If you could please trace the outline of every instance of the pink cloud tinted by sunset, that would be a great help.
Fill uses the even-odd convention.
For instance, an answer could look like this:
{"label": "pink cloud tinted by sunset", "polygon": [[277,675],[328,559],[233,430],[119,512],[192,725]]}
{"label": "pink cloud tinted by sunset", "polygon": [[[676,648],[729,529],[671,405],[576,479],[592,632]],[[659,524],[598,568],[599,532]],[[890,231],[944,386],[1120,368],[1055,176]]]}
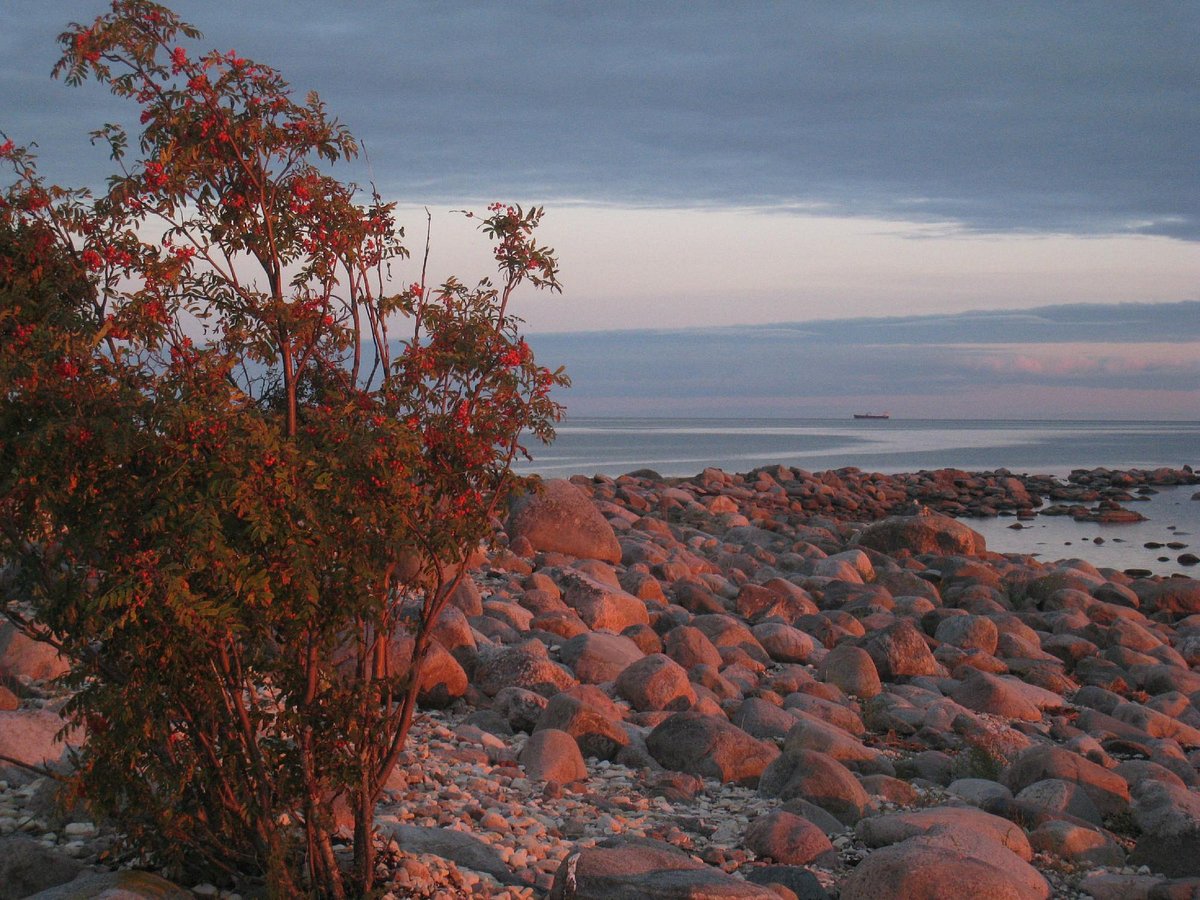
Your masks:
{"label": "pink cloud tinted by sunset", "polygon": [[1053,377],[1085,376],[1098,374],[1113,375],[1155,372],[1187,373],[1193,372],[1200,376],[1200,343],[1142,343],[1124,344],[1068,343],[1047,344],[979,345],[960,345],[946,348],[952,351],[955,362],[969,370],[1007,374],[1020,373]]}

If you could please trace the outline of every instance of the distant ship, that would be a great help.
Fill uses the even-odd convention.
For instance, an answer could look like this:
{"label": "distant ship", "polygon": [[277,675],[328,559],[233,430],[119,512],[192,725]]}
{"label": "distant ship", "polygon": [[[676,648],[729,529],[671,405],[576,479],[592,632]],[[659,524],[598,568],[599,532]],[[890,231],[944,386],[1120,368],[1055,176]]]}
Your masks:
{"label": "distant ship", "polygon": [[890,418],[890,414],[885,412],[876,414],[867,413],[859,414],[853,414],[853,419],[876,419],[885,420]]}

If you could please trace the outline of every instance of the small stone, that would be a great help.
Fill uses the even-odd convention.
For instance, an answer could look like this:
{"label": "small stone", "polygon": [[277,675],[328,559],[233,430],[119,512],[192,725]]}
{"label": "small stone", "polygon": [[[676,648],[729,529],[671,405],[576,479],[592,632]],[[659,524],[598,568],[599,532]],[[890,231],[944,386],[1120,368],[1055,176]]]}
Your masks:
{"label": "small stone", "polygon": [[509,831],[509,825],[507,819],[503,816],[496,812],[492,811],[487,813],[481,818],[479,823],[482,828],[491,831]]}

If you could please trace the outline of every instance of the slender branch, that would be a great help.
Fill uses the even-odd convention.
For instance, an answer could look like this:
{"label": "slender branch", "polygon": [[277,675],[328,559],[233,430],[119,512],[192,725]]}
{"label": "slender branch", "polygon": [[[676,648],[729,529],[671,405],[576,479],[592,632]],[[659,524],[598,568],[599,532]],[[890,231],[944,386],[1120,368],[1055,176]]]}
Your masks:
{"label": "slender branch", "polygon": [[0,754],[0,762],[5,762],[19,767],[41,776],[53,779],[62,783],[66,783],[69,779],[55,772],[44,766],[29,763],[4,754]]}

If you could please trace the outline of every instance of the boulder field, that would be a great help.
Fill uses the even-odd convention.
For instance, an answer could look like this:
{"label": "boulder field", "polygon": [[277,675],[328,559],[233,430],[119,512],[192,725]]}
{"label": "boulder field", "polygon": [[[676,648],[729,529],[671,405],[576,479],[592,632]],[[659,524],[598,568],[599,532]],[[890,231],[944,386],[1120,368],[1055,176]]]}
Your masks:
{"label": "boulder field", "polygon": [[[1073,559],[1049,562],[988,552],[982,537],[950,515],[1033,514],[1044,504],[1107,510],[1152,485],[1198,483],[1191,470],[1078,470],[1069,479],[951,471],[885,476],[851,469],[815,474],[776,465],[739,476],[709,468],[692,479],[664,479],[651,472],[554,481],[515,503],[492,550],[440,618],[423,684],[423,711],[377,814],[392,897],[721,898],[1186,897],[1200,890],[1200,580],[1134,576]],[[48,784],[0,760],[0,898],[64,896],[99,875],[92,866],[112,835],[47,801]],[[0,631],[0,755],[31,762],[58,760],[56,659]],[[173,896],[171,886],[127,876],[123,896]],[[192,892],[219,897],[218,888],[198,884]]]}

